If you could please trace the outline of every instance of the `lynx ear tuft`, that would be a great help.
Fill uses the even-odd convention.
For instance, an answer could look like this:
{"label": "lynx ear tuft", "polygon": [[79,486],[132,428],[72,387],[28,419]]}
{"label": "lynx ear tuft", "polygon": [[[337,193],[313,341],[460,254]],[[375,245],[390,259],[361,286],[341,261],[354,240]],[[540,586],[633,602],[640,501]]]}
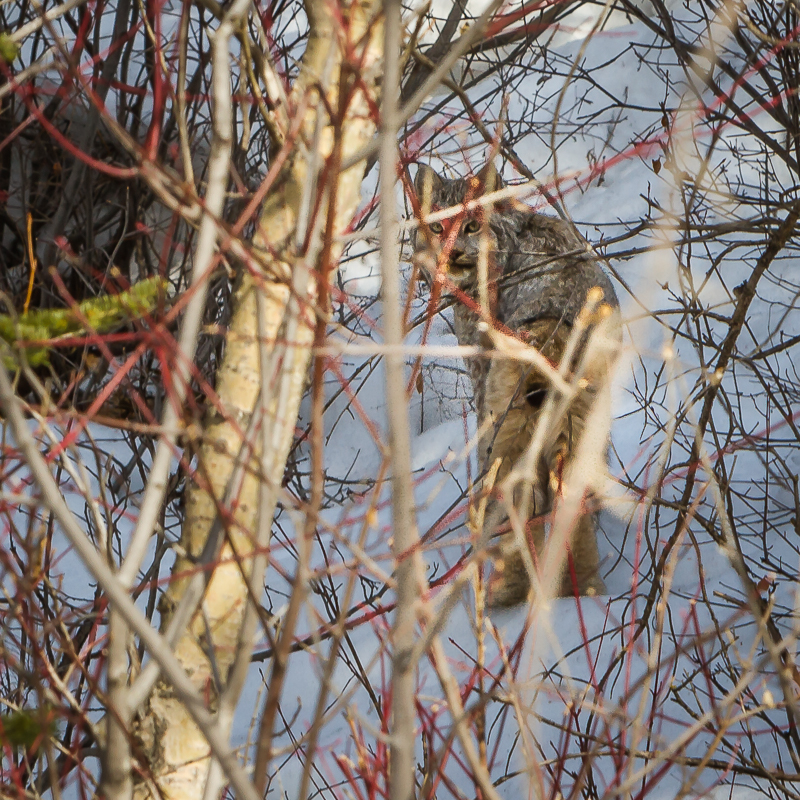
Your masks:
{"label": "lynx ear tuft", "polygon": [[431,199],[434,192],[441,188],[443,180],[433,169],[426,165],[420,164],[414,179],[414,187],[422,209],[424,214],[429,212],[431,207],[432,201]]}
{"label": "lynx ear tuft", "polygon": [[502,189],[505,185],[500,174],[494,166],[493,162],[488,162],[480,171],[478,175],[484,187],[484,193],[490,193]]}
{"label": "lynx ear tuft", "polygon": [[[478,328],[479,332],[478,344],[480,348],[487,351],[495,349],[494,344],[487,326],[485,322],[480,323]],[[481,323],[485,327],[480,327]]]}

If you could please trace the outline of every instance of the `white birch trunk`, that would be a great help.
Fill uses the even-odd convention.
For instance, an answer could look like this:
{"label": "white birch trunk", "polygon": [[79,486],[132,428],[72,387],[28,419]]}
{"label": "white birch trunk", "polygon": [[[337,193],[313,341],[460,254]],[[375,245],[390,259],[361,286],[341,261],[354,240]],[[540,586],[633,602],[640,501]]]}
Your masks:
{"label": "white birch trunk", "polygon": [[[284,145],[290,152],[265,202],[255,243],[261,260],[248,266],[235,295],[235,306],[216,386],[225,414],[215,414],[204,428],[198,460],[200,472],[210,482],[210,491],[195,485],[189,493],[181,541],[184,556],[178,557],[164,606],[165,618],[180,603],[217,518],[218,507],[230,510],[222,549],[210,576],[201,606],[174,650],[197,689],[210,698],[210,710],[217,710],[235,666],[249,661],[252,636],[242,632],[248,600],[248,584],[257,592],[264,575],[254,573],[254,561],[263,574],[264,554],[300,403],[313,341],[316,259],[327,254],[334,265],[342,248],[332,239],[344,231],[357,208],[364,168],[363,161],[343,171],[334,168],[324,187],[316,184],[319,168],[333,152],[341,163],[365,147],[377,129],[361,86],[377,96],[381,35],[370,0],[361,0],[350,7],[349,32],[342,31],[324,0],[308,0],[307,9],[311,31],[300,74],[285,107],[304,110],[298,136]],[[173,800],[202,798],[211,762],[207,741],[167,683],[157,682],[140,735],[150,758],[149,766],[163,795]],[[341,97],[349,95],[340,130],[336,130],[319,98],[319,86],[324,88],[330,108],[338,109]],[[357,87],[341,49],[345,38],[362,54]],[[267,411],[261,434],[252,435],[243,449],[243,436],[262,407]],[[312,233],[306,254],[297,253],[298,227]],[[319,191],[324,199],[312,220],[304,210]],[[137,785],[136,797],[151,795],[146,783]],[[298,124],[287,116],[284,133],[289,140],[288,126]],[[326,230],[331,196],[336,204]],[[342,80],[351,85],[347,93],[339,92]],[[269,374],[262,374],[262,363],[270,365]],[[236,465],[244,457],[246,469]]]}

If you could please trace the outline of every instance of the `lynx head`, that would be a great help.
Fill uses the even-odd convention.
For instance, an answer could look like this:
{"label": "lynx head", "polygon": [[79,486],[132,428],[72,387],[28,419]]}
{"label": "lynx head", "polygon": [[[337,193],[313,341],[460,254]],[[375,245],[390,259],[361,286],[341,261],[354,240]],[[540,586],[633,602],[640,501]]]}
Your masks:
{"label": "lynx head", "polygon": [[460,289],[469,289],[476,284],[480,245],[483,237],[489,237],[490,267],[492,255],[497,249],[497,236],[491,225],[491,210],[480,206],[467,211],[463,206],[485,194],[503,188],[502,179],[490,163],[474,177],[451,180],[442,177],[429,167],[420,165],[416,174],[414,185],[423,218],[431,213],[447,209],[456,209],[457,213],[445,219],[425,224],[421,223],[413,237],[414,259],[421,268],[432,283],[438,273],[444,274]]}

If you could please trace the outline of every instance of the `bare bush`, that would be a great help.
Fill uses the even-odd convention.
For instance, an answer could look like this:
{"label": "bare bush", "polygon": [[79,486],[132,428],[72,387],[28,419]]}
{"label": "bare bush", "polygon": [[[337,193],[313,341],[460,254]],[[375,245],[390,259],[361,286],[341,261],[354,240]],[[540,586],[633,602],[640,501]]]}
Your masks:
{"label": "bare bush", "polygon": [[[0,391],[3,414],[0,573],[0,794],[5,797],[217,797],[227,790],[246,797],[699,797],[800,796],[796,592],[800,546],[797,409],[798,282],[800,19],[795,2],[640,2],[400,6],[390,3],[169,4],[70,0],[62,5],[16,2],[0,6],[0,310],[16,334],[3,344]],[[487,501],[474,458],[478,437],[469,383],[447,303],[432,299],[407,259],[407,233],[422,221],[411,178],[418,162],[461,177],[493,158],[516,201],[573,223],[615,282],[626,330],[614,383],[610,462],[577,470],[572,510],[599,513],[601,569],[608,597],[539,599],[509,612],[486,609],[485,586],[490,555],[479,535]],[[114,295],[154,275],[169,285],[149,312],[100,331],[77,313],[88,298]],[[26,341],[13,326],[31,309],[73,309],[77,330]],[[568,523],[559,510],[546,524],[557,533]]]}

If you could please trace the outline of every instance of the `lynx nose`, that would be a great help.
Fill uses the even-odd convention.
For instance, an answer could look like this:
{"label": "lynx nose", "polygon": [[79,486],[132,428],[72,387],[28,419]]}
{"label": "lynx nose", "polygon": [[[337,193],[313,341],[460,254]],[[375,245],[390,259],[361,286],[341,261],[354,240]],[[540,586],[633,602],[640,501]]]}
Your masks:
{"label": "lynx nose", "polygon": [[454,247],[451,251],[450,256],[450,263],[459,267],[469,267],[474,263],[472,258],[459,248]]}

